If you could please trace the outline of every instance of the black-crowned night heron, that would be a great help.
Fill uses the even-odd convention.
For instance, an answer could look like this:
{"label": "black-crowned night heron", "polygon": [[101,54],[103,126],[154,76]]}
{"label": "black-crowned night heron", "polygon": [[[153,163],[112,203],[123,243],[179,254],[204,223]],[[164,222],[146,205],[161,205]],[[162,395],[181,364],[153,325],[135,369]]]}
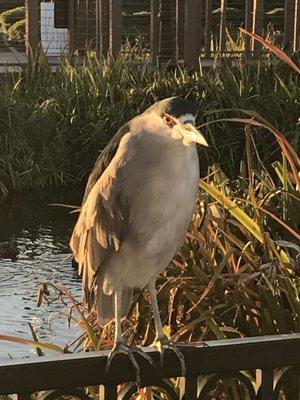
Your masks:
{"label": "black-crowned night heron", "polygon": [[105,148],[96,162],[87,184],[80,214],[70,242],[83,282],[84,297],[89,306],[97,306],[99,325],[115,320],[115,342],[108,364],[117,352],[126,353],[136,367],[132,351],[122,339],[121,320],[127,316],[131,303],[133,288],[148,289],[153,309],[156,332],[156,341],[161,349],[174,347],[168,340],[163,331],[156,295],[155,283],[158,275],[167,267],[183,239],[193,212],[198,188],[199,166],[196,143],[207,146],[205,138],[195,127],[196,107],[190,102],[177,97],[171,97],[158,102],[123,126]]}

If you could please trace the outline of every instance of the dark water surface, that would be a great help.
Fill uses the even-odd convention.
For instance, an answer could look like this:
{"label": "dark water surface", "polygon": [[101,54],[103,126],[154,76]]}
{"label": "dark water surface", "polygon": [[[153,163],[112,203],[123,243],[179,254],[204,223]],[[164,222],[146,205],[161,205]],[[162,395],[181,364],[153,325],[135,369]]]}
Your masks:
{"label": "dark water surface", "polygon": [[[38,308],[37,303],[38,284],[45,283],[57,285],[62,283],[69,289],[76,298],[81,299],[81,283],[69,260],[64,260],[70,253],[68,243],[77,215],[69,213],[67,209],[48,206],[49,203],[60,203],[77,205],[81,203],[82,190],[78,188],[75,192],[66,190],[59,193],[28,193],[16,196],[0,205],[0,242],[15,240],[19,253],[15,261],[0,258],[0,334],[32,339],[28,323],[32,324],[38,335],[40,340],[49,343],[54,343],[63,347],[74,339],[78,334],[80,329],[74,325],[69,329],[66,317],[61,312],[68,312],[68,308],[62,304],[60,300],[56,300],[49,305],[45,302]],[[0,360],[14,357],[35,356],[33,350],[26,346],[0,340]]]}

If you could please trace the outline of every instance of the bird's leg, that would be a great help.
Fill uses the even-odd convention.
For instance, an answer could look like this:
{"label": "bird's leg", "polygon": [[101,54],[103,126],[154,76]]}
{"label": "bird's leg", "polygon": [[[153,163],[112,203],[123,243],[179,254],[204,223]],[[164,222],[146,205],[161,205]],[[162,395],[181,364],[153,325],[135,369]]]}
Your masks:
{"label": "bird's leg", "polygon": [[114,294],[114,305],[115,337],[114,344],[113,348],[109,354],[107,361],[106,368],[106,372],[108,372],[112,361],[116,354],[126,354],[130,360],[134,368],[138,385],[140,385],[140,369],[138,364],[133,354],[135,352],[141,355],[145,358],[152,364],[153,364],[152,358],[139,349],[133,349],[129,348],[122,337],[121,316],[121,309],[122,289],[117,287]]}
{"label": "bird's leg", "polygon": [[157,292],[155,286],[155,282],[148,285],[148,290],[152,306],[156,332],[156,338],[155,336],[154,346],[158,349],[160,353],[160,357],[161,365],[163,364],[164,354],[165,349],[170,349],[175,353],[179,360],[181,365],[182,375],[185,375],[186,371],[185,362],[184,357],[181,351],[176,347],[176,343],[170,341],[167,337],[163,331],[163,329],[159,311],[157,299]]}

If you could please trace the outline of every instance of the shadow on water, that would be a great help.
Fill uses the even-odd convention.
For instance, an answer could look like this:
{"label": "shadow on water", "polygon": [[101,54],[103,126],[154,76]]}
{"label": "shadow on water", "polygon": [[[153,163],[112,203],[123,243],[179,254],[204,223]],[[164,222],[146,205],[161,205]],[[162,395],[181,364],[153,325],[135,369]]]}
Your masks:
{"label": "shadow on water", "polygon": [[[75,338],[80,328],[74,327],[68,328],[67,317],[61,313],[67,310],[59,299],[48,305],[45,301],[39,308],[36,302],[39,284],[44,283],[56,285],[63,283],[79,300],[81,295],[81,283],[71,265],[71,260],[66,258],[70,253],[68,242],[78,214],[70,214],[68,209],[47,205],[51,203],[59,203],[77,205],[81,203],[83,189],[74,190],[46,191],[17,195],[0,205],[0,242],[15,242],[18,254],[14,260],[0,258],[0,335],[8,335],[32,338],[28,324],[30,322],[36,330],[41,341],[52,343],[63,346]],[[3,341],[0,341],[0,359],[11,357],[20,357],[32,354],[31,350],[27,347]]]}

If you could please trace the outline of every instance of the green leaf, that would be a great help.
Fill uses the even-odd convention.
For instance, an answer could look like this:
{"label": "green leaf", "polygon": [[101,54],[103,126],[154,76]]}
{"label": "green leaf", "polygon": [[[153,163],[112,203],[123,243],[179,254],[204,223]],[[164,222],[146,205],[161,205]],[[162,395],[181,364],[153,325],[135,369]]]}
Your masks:
{"label": "green leaf", "polygon": [[246,214],[235,202],[230,199],[215,187],[212,185],[205,182],[201,179],[199,186],[204,190],[212,197],[217,201],[226,209],[257,239],[260,243],[264,242],[262,233],[257,223]]}

